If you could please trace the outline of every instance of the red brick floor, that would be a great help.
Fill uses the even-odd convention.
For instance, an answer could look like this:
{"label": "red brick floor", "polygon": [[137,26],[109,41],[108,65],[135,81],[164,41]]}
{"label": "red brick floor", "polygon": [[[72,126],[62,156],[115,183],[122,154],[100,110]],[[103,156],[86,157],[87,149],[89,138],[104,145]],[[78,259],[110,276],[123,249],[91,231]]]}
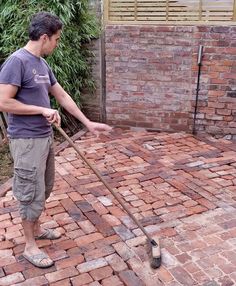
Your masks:
{"label": "red brick floor", "polygon": [[142,223],[150,234],[160,238],[163,262],[160,269],[154,270],[150,268],[145,239],[142,233],[123,210],[118,203],[88,167],[79,159],[73,148],[68,147],[56,155],[56,181],[53,193],[46,204],[46,210],[41,220],[44,226],[57,229],[63,234],[61,239],[56,241],[42,240],[37,243],[55,260],[55,266],[45,270],[34,267],[23,258],[24,239],[16,202],[13,198],[9,181],[0,187],[0,193],[8,192],[0,200],[0,285],[24,285],[37,286],[41,285],[64,286],[70,285],[109,286],[137,286],[141,285],[154,286],[165,285],[170,286],[187,285],[217,286],[236,285],[236,145],[228,141],[202,138],[183,133],[171,134],[115,130],[112,134],[95,139],[86,135],[76,142],[80,149],[120,196],[128,208]]}

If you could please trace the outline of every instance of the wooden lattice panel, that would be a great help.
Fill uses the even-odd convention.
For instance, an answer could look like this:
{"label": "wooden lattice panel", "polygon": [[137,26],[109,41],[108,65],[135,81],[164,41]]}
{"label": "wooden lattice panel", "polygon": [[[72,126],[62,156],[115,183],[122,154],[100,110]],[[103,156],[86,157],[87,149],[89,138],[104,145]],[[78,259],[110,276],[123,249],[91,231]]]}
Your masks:
{"label": "wooden lattice panel", "polygon": [[190,22],[202,21],[206,22],[223,21],[235,21],[235,0],[227,0],[223,1],[215,0],[106,0],[105,5],[105,15],[107,15],[107,21],[130,22]]}
{"label": "wooden lattice panel", "polygon": [[204,1],[202,7],[202,20],[207,21],[231,21],[233,20],[234,8],[234,1],[232,0],[219,1],[213,0],[207,0],[209,1]]}

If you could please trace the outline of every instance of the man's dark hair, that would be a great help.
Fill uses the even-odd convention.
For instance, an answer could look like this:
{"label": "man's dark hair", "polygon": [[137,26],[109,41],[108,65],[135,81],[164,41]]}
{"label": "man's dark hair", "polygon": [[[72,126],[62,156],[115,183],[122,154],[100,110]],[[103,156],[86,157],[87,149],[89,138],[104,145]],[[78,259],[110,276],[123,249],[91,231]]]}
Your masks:
{"label": "man's dark hair", "polygon": [[29,39],[35,41],[39,39],[41,35],[46,34],[50,37],[55,34],[57,33],[57,31],[62,29],[63,25],[63,24],[59,18],[59,17],[48,12],[40,12],[32,16],[32,18],[29,27]]}

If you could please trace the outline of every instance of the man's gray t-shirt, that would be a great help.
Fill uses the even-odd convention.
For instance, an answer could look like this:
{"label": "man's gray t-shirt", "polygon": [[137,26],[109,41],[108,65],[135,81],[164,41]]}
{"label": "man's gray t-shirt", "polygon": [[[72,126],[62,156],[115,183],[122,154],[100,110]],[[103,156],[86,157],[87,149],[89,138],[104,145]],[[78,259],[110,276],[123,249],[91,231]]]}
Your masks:
{"label": "man's gray t-shirt", "polygon": [[[22,48],[13,53],[0,68],[0,84],[10,84],[18,87],[18,90],[15,99],[25,104],[50,108],[49,89],[52,86],[56,83],[56,78],[48,65],[44,59],[36,56],[27,51],[26,49]],[[11,138],[35,138],[46,137],[50,135],[52,131],[51,126],[43,115],[18,115],[9,113],[8,121],[8,133]]]}

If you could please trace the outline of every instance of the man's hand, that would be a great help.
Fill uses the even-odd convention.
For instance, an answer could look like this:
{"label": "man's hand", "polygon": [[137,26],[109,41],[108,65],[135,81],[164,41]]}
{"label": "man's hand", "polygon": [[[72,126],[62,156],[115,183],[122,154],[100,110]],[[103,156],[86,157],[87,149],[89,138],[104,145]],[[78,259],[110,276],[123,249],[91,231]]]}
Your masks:
{"label": "man's hand", "polygon": [[109,133],[112,129],[112,127],[106,124],[102,123],[94,122],[90,121],[87,125],[88,130],[94,134],[98,136],[100,132],[108,131]]}
{"label": "man's hand", "polygon": [[45,108],[43,108],[42,114],[47,120],[50,124],[56,123],[59,127],[61,123],[61,118],[57,110],[53,109]]}

